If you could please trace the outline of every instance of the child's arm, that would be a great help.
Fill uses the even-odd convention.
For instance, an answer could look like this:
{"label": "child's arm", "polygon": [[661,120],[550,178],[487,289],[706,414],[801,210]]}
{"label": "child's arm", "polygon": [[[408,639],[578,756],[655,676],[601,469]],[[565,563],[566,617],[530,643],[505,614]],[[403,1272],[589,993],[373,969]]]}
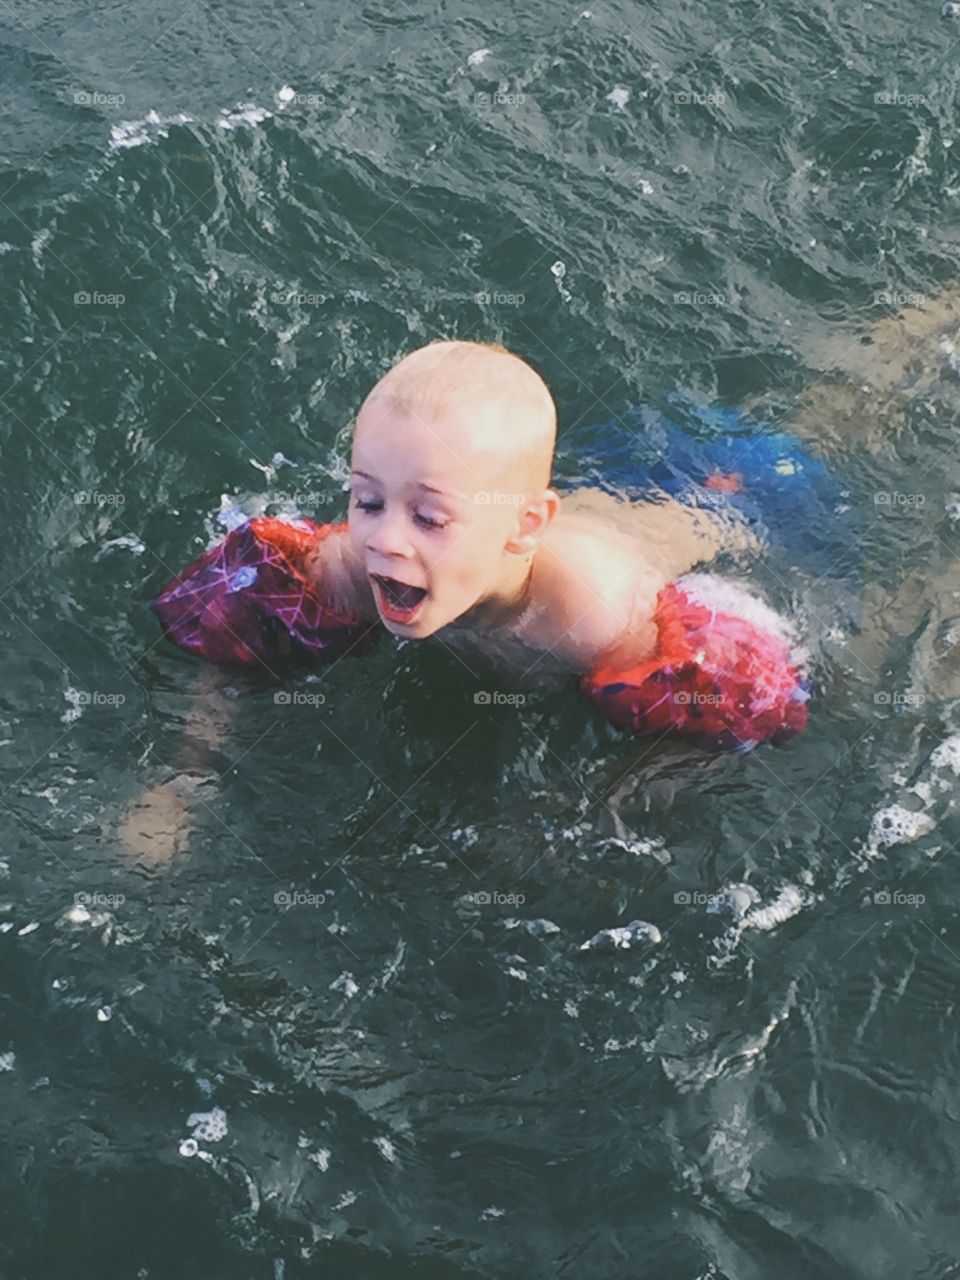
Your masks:
{"label": "child's arm", "polygon": [[192,826],[191,809],[200,802],[200,788],[216,782],[218,776],[213,766],[215,755],[228,736],[236,703],[224,693],[229,677],[215,668],[207,667],[199,670],[189,695],[190,700],[184,725],[184,731],[173,762],[174,775],[148,788],[128,804],[118,825],[118,837],[127,850],[150,863],[166,863],[176,852],[185,850]]}
{"label": "child's arm", "polygon": [[[359,622],[359,595],[346,557],[345,526],[313,526],[313,532],[263,519],[234,531],[165,585],[153,605],[169,640],[212,662],[240,663],[277,677],[285,659],[298,645],[313,659],[323,661],[370,648],[369,628]],[[128,850],[151,862],[164,862],[187,843],[193,811],[204,803],[201,789],[217,776],[212,762],[229,731],[235,703],[223,693],[231,676],[213,667],[198,671],[182,737],[173,763],[174,775],[146,790],[125,808],[117,835]]]}

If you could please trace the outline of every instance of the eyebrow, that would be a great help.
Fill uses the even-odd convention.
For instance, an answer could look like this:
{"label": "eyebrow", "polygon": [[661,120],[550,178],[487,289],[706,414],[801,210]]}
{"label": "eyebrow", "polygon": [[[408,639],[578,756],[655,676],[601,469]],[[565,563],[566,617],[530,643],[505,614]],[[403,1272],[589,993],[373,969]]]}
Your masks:
{"label": "eyebrow", "polygon": [[[450,491],[422,482],[417,482],[415,487],[444,497],[459,498],[465,500],[467,496],[456,491]],[[381,483],[377,478],[370,474],[358,469],[352,469],[351,474],[371,481],[377,484]]]}

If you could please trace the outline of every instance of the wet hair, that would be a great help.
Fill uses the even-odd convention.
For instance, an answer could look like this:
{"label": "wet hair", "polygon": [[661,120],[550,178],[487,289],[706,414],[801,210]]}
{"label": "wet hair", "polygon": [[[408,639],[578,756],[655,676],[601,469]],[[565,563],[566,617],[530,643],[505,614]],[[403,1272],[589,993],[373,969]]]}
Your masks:
{"label": "wet hair", "polygon": [[501,451],[505,466],[522,467],[532,488],[548,485],[556,435],[556,408],[547,384],[530,364],[500,344],[454,340],[439,340],[417,349],[400,359],[377,383],[364,403],[385,402],[408,414],[433,421],[445,412],[484,413],[482,442]]}

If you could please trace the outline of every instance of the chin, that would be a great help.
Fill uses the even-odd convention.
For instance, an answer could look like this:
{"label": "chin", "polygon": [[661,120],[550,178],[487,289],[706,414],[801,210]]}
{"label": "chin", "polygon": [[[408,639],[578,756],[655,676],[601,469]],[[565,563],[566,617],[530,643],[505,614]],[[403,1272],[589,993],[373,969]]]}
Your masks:
{"label": "chin", "polygon": [[389,620],[381,615],[380,620],[385,629],[399,638],[418,640],[427,638],[436,632],[439,627],[426,620],[418,619],[411,623],[404,624]]}

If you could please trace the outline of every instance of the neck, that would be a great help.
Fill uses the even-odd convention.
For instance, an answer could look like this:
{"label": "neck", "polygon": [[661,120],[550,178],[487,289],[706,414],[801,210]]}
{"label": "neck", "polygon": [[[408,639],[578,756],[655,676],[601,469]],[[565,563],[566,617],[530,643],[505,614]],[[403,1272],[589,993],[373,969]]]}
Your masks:
{"label": "neck", "polygon": [[528,605],[531,593],[533,570],[533,555],[517,558],[516,566],[512,565],[496,588],[482,598],[458,620],[458,624],[467,626],[472,630],[483,631],[506,626],[517,621]]}

